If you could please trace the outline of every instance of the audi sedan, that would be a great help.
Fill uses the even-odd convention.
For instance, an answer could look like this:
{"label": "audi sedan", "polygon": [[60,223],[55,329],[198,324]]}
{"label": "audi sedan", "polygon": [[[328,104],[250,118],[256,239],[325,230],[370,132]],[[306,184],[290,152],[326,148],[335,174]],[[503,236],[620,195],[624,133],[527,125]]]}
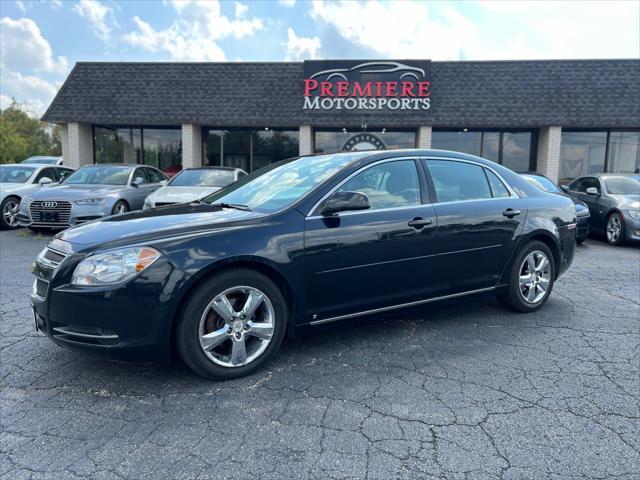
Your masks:
{"label": "audi sedan", "polygon": [[167,177],[160,171],[152,167],[129,164],[97,164],[82,167],[67,177],[58,185],[43,191],[39,191],[27,196],[21,201],[18,219],[19,224],[36,230],[44,228],[59,229],[77,225],[111,215],[123,214],[129,211],[141,209],[147,196],[167,182]]}
{"label": "audi sedan", "polygon": [[568,269],[574,256],[576,217],[572,200],[543,191],[502,166],[474,156],[438,150],[399,150],[379,152],[355,152],[305,157],[281,161],[249,175],[201,201],[111,217],[59,232],[36,259],[33,271],[35,279],[31,298],[36,326],[59,345],[116,358],[140,360],[167,359],[173,348],[194,371],[208,378],[223,379],[247,375],[264,365],[276,352],[284,338],[319,325],[331,325],[351,319],[434,302],[480,294],[496,295],[506,307],[521,312],[533,312],[544,305],[560,275]]}

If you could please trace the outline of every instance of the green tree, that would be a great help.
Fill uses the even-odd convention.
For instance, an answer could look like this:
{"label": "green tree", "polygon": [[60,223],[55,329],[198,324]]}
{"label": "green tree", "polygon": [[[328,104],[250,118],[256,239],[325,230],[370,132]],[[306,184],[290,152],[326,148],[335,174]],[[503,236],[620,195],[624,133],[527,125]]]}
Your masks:
{"label": "green tree", "polygon": [[61,149],[59,134],[59,129],[53,128],[48,124],[37,119],[30,117],[28,113],[21,109],[19,105],[14,99],[9,107],[0,111],[0,163],[17,163],[33,155],[60,155]]}

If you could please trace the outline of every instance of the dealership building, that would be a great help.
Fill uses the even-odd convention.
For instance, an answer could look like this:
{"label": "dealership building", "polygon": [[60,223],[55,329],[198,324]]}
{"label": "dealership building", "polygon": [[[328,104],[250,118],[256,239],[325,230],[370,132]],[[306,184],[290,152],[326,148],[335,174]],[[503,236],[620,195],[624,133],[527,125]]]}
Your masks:
{"label": "dealership building", "polygon": [[42,119],[61,126],[64,163],[74,167],[93,163],[128,162],[152,165],[171,173],[183,168],[204,165],[236,166],[251,171],[292,156],[360,149],[431,148],[454,150],[479,155],[516,170],[535,170],[561,183],[581,175],[599,172],[638,172],[640,167],[640,60],[470,61],[433,62],[426,60],[339,60],[274,63],[125,63],[77,62]]}

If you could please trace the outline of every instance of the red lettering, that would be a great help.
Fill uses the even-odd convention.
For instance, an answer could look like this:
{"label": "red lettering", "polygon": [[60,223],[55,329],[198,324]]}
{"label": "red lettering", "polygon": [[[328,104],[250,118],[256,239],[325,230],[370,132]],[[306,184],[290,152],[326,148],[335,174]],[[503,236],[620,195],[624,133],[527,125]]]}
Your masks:
{"label": "red lettering", "polygon": [[372,83],[368,82],[364,84],[364,88],[359,82],[354,82],[353,87],[353,95],[355,96],[364,97],[368,97],[372,96]]}
{"label": "red lettering", "polygon": [[304,91],[304,95],[306,96],[310,96],[312,91],[318,88],[318,81],[313,79],[305,79],[304,82],[305,86]]}
{"label": "red lettering", "polygon": [[376,96],[378,97],[383,96],[382,93],[382,88],[383,82],[375,82],[376,86]]}
{"label": "red lettering", "polygon": [[401,96],[404,97],[410,97],[408,96],[414,97],[415,95],[413,89],[414,91],[414,84],[411,82],[402,82],[401,85],[402,85]]}
{"label": "red lettering", "polygon": [[398,95],[397,90],[398,82],[392,81],[390,82],[386,82],[386,96],[389,97],[394,97]]}
{"label": "red lettering", "polygon": [[428,81],[421,81],[423,82],[418,82],[418,96],[421,97],[430,97],[431,92],[430,89],[430,82]]}
{"label": "red lettering", "polygon": [[333,97],[334,95],[332,91],[333,84],[331,82],[323,81],[324,82],[320,82],[320,96],[323,97]]}
{"label": "red lettering", "polygon": [[340,97],[345,97],[349,95],[348,90],[349,82],[348,82],[341,81],[337,82],[337,96]]}

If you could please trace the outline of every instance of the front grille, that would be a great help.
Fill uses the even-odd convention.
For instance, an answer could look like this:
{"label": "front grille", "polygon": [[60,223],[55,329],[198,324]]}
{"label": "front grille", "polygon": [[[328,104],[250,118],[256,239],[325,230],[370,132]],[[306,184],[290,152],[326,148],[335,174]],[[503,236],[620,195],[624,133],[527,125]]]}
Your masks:
{"label": "front grille", "polygon": [[[60,225],[69,225],[69,221],[71,210],[71,203],[67,201],[32,201],[29,207],[31,218],[33,224],[53,226]],[[50,215],[55,213],[58,219],[54,220],[50,218],[46,218]]]}
{"label": "front grille", "polygon": [[53,250],[49,249],[47,249],[45,253],[44,258],[48,260],[52,263],[58,264],[62,262],[62,261],[65,257],[65,255]]}

